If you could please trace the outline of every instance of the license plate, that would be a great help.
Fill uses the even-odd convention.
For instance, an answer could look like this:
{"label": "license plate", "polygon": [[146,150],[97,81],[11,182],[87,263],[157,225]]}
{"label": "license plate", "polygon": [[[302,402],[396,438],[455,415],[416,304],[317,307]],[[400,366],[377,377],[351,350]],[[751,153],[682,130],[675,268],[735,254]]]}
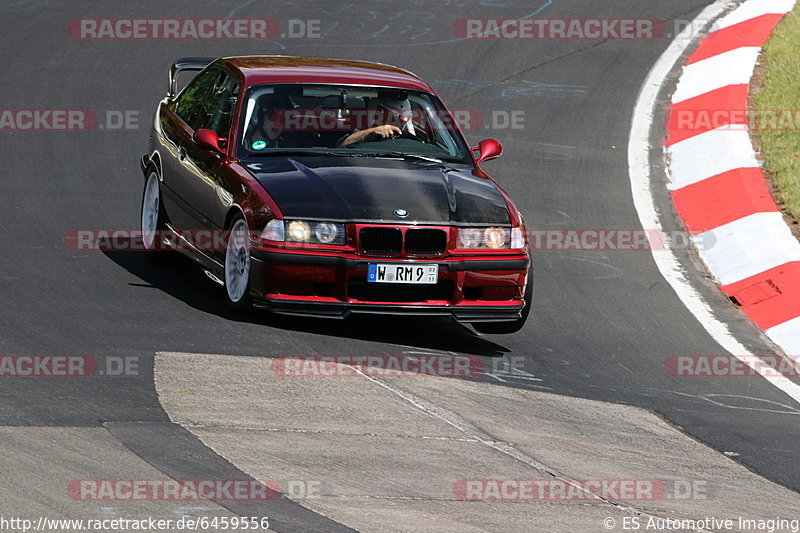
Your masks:
{"label": "license plate", "polygon": [[436,284],[438,281],[438,264],[369,264],[367,282],[382,283],[419,284]]}

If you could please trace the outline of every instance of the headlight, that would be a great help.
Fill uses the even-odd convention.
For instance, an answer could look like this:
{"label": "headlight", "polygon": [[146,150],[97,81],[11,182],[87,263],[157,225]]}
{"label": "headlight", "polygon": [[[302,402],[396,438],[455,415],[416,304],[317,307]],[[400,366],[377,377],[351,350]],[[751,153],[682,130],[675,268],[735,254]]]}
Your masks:
{"label": "headlight", "polygon": [[321,223],[317,223],[316,227],[314,231],[314,235],[319,242],[325,244],[330,244],[336,242],[340,235],[339,225],[332,223],[323,222]]}
{"label": "headlight", "polygon": [[269,222],[262,233],[261,238],[274,241],[332,245],[344,245],[346,240],[345,225],[340,223],[274,219]]}
{"label": "headlight", "polygon": [[484,231],[483,242],[485,246],[491,249],[500,249],[506,247],[505,245],[509,242],[508,230],[503,228],[489,228]]}
{"label": "headlight", "polygon": [[519,227],[510,228],[494,227],[488,228],[459,228],[457,236],[457,249],[520,249],[524,248],[524,240],[522,232]]}
{"label": "headlight", "polygon": [[480,247],[483,234],[482,230],[478,229],[458,229],[457,248],[462,249],[471,249]]}
{"label": "headlight", "polygon": [[311,230],[309,224],[303,221],[292,221],[288,223],[287,230],[287,241],[300,242],[309,242],[311,237]]}

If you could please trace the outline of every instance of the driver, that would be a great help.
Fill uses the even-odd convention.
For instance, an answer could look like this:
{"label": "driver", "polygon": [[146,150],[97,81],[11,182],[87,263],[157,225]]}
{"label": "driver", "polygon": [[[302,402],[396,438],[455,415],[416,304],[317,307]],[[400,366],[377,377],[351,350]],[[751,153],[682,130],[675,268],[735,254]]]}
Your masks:
{"label": "driver", "polygon": [[315,140],[313,132],[299,131],[287,131],[284,126],[285,113],[289,112],[297,107],[287,94],[267,94],[259,97],[256,105],[257,111],[253,119],[254,123],[250,134],[247,139],[251,150],[260,151],[269,148],[306,148],[315,146]]}
{"label": "driver", "polygon": [[381,141],[407,134],[412,136],[416,135],[413,123],[411,103],[405,93],[394,93],[370,103],[375,119],[382,118],[385,123],[381,125],[376,125],[367,129],[354,132],[344,137],[337,142],[336,147],[342,147],[367,142]]}

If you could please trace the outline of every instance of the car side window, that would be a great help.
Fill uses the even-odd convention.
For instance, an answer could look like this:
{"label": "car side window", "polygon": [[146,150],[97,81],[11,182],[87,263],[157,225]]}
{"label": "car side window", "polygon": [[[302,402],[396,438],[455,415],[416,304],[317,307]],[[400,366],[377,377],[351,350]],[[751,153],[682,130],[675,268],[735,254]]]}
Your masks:
{"label": "car side window", "polygon": [[238,93],[238,85],[235,79],[226,73],[221,71],[212,88],[201,102],[195,123],[197,129],[205,128],[215,131],[219,136],[224,138],[228,136],[231,124],[231,120]]}
{"label": "car side window", "polygon": [[202,73],[189,84],[179,98],[175,110],[176,114],[188,125],[192,128],[196,130],[195,124],[200,104],[213,85],[219,78],[221,71],[217,69],[211,69]]}

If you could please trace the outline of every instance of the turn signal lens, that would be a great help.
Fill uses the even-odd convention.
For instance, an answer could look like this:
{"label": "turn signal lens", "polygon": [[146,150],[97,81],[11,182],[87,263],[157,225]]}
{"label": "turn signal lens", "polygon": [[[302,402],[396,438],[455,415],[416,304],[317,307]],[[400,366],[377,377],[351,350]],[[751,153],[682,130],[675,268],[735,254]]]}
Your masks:
{"label": "turn signal lens", "polygon": [[519,227],[513,227],[511,234],[511,249],[523,249],[525,244],[521,228]]}
{"label": "turn signal lens", "polygon": [[284,221],[279,219],[274,219],[268,222],[261,234],[261,238],[267,240],[282,242],[285,240]]}

